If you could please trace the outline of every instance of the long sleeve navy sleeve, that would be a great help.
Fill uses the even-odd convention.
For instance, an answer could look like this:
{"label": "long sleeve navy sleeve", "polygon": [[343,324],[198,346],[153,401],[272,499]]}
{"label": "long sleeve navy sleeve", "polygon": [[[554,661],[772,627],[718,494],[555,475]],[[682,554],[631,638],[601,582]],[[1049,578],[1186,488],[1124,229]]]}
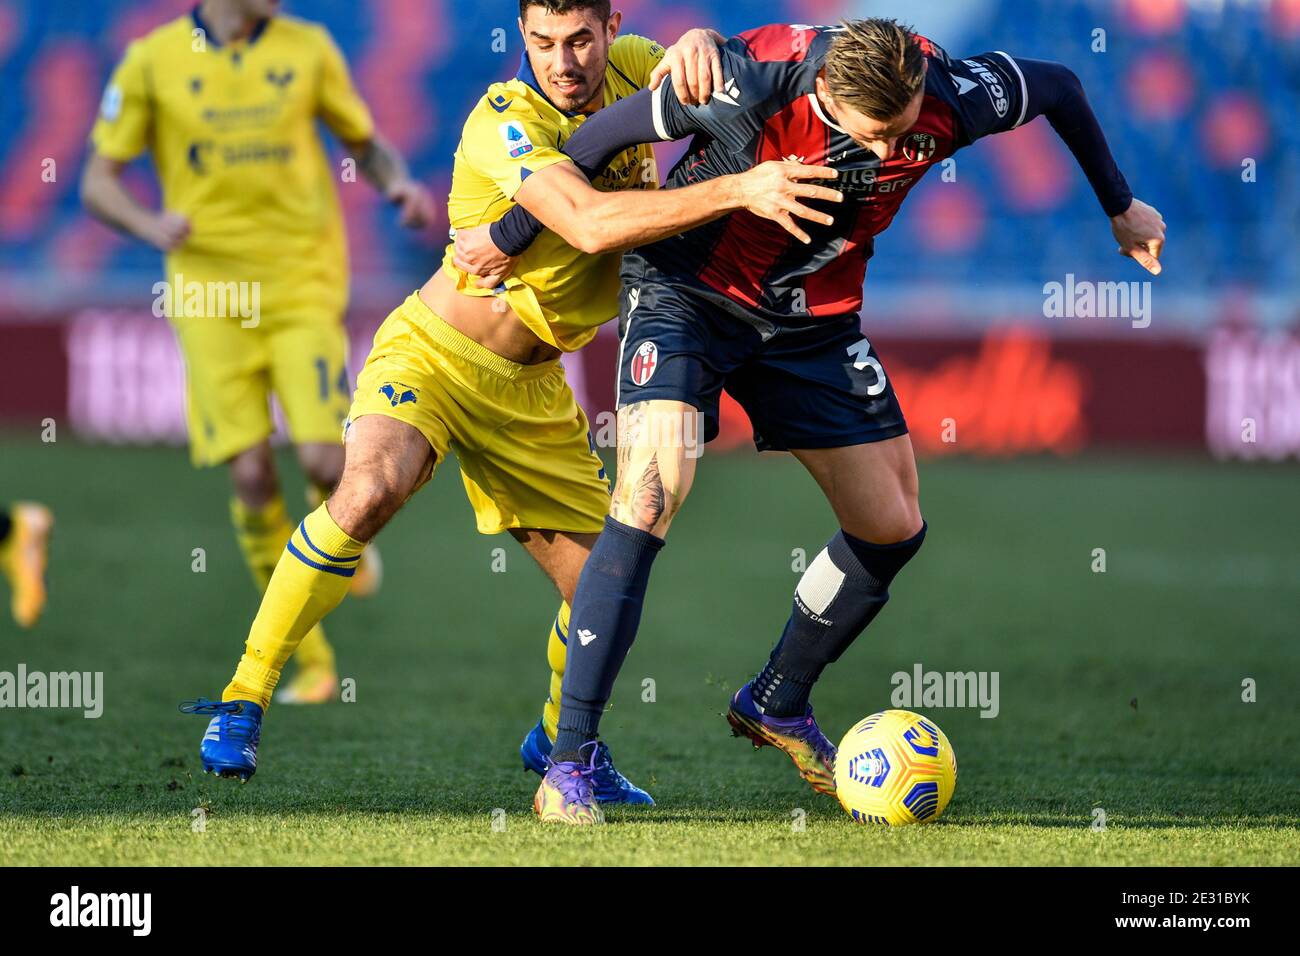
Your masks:
{"label": "long sleeve navy sleeve", "polygon": [[1133,195],[1125,178],[1115,162],[1104,135],[1078,78],[1070,69],[1059,63],[1017,58],[1015,62],[1023,73],[1028,94],[1026,121],[1040,115],[1045,117],[1075,157],[1093,189],[1107,216],[1116,216],[1127,210],[1132,203]]}
{"label": "long sleeve navy sleeve", "polygon": [[[594,113],[563,146],[562,150],[588,179],[595,179],[616,155],[629,147],[637,144],[661,141],[654,126],[652,99],[656,94],[647,88]],[[517,204],[508,213],[490,226],[490,234],[494,244],[507,255],[518,255],[528,248],[545,227],[542,223],[522,206]]]}
{"label": "long sleeve navy sleeve", "polygon": [[[1123,213],[1132,202],[1132,194],[1113,158],[1104,135],[1077,76],[1061,63],[1015,57],[997,50],[961,59],[942,57],[931,61],[931,66],[945,71],[956,85],[954,92],[944,82],[939,88],[952,107],[968,144],[985,136],[1014,129],[1039,116],[1045,116],[1079,163],[1108,217]],[[986,96],[965,95],[969,90],[982,86],[997,93]]]}

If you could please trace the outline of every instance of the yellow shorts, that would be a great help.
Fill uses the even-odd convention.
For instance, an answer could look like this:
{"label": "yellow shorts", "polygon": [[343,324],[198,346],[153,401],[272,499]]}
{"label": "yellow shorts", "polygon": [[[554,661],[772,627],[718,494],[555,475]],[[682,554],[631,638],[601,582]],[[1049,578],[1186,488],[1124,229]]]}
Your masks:
{"label": "yellow shorts", "polygon": [[255,327],[243,328],[237,319],[189,318],[172,321],[187,369],[187,405],[191,458],[195,466],[217,465],[265,440],[274,430],[269,400],[274,391],[283,409],[291,438],[297,444],[338,442],[351,391],[346,369],[347,339],[342,321],[317,317],[298,320],[263,316]]}
{"label": "yellow shorts", "polygon": [[415,293],[390,315],[376,333],[373,349],[359,377],[348,421],[378,413],[418,428],[432,446],[438,464],[454,449],[480,534],[493,534],[515,527],[583,533],[600,532],[609,507],[610,486],[590,435],[588,421],[567,382],[559,360],[523,366],[490,352],[441,320]]}

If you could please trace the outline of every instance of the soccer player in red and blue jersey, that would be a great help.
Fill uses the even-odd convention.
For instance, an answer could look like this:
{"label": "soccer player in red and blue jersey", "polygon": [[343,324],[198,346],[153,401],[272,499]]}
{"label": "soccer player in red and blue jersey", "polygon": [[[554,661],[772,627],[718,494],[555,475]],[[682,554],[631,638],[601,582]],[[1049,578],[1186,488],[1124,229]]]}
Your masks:
{"label": "soccer player in red and blue jersey", "polygon": [[[779,160],[832,167],[841,201],[805,200],[821,213],[803,229],[787,216],[772,222],[742,211],[625,254],[622,269],[618,476],[610,515],[580,577],[570,630],[583,638],[570,646],[557,740],[538,799],[552,806],[563,799],[575,812],[552,817],[567,822],[590,822],[590,760],[601,714],[636,632],[652,562],[691,486],[696,462],[686,423],[702,418],[704,440],[716,436],[719,392],[725,387],[750,416],[758,449],[791,451],[820,485],[841,527],[803,573],[784,632],[759,675],[736,692],[727,715],[735,733],[787,752],[812,788],[833,794],[834,747],[817,726],[809,700],[811,686],[873,620],[888,600],[890,583],[926,538],[915,461],[903,414],[882,361],[860,329],[863,283],[875,236],[890,224],[908,193],[930,168],[976,140],[1045,116],[1073,152],[1110,220],[1120,251],[1157,275],[1166,227],[1157,211],[1132,197],[1076,76],[1063,65],[990,52],[959,60],[891,19],[866,19],[831,27],[772,25],[735,36],[720,49],[724,82],[706,105],[682,106],[669,90],[645,91],[598,113],[564,147],[589,176],[633,143],[694,137],[668,185],[683,186]],[[515,209],[487,232],[502,254],[518,253],[537,228],[523,209]],[[465,256],[492,256],[481,235],[464,237]]]}

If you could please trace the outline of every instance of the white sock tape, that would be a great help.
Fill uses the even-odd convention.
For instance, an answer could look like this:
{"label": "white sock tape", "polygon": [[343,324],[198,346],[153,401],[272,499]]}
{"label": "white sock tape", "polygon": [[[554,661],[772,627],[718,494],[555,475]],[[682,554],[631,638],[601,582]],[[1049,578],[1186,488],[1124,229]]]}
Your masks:
{"label": "white sock tape", "polygon": [[845,579],[845,573],[835,565],[827,549],[823,549],[803,573],[797,588],[796,593],[801,602],[816,615],[822,616],[834,600],[842,586]]}

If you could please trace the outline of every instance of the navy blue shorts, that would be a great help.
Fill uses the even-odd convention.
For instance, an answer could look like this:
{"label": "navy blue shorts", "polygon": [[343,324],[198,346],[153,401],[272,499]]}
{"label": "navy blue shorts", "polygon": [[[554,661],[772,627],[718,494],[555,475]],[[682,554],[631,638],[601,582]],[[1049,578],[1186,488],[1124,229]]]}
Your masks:
{"label": "navy blue shorts", "polygon": [[723,387],[744,408],[754,428],[754,443],[760,451],[841,447],[885,440],[908,432],[902,411],[878,355],[862,333],[857,315],[848,315],[801,328],[774,328],[760,316],[747,313],[745,307],[701,288],[692,278],[676,279],[652,266],[634,252],[623,258],[617,408],[649,400],[675,400],[694,407],[704,414],[704,441],[711,441],[718,434],[718,402]]}

